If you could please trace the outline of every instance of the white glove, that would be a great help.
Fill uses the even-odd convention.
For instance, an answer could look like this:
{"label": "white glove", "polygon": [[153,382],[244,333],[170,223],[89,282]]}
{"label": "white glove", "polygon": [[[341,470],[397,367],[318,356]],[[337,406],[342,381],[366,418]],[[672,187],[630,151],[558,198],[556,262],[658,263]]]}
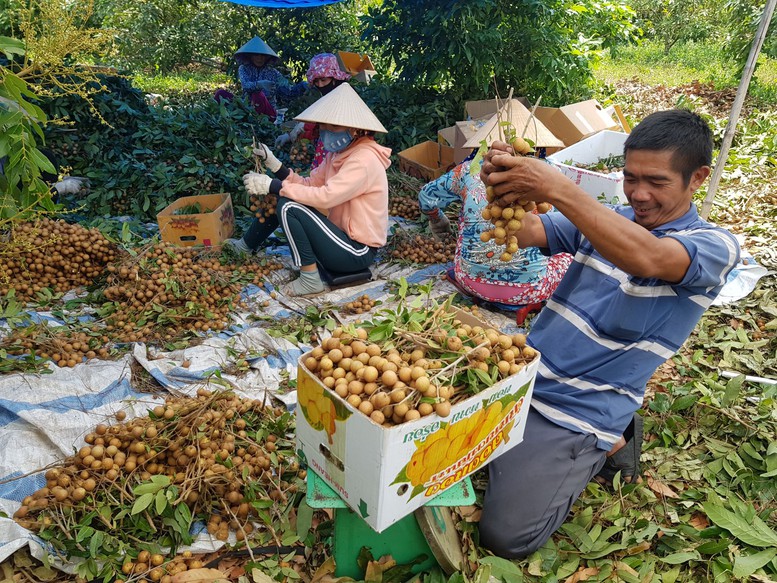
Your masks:
{"label": "white glove", "polygon": [[87,178],[75,177],[69,176],[60,181],[55,183],[53,187],[59,195],[72,194],[78,193],[83,188],[89,188],[89,181]]}
{"label": "white glove", "polygon": [[271,171],[276,172],[281,168],[282,164],[281,162],[265,144],[261,143],[253,149],[254,155],[258,156]]}
{"label": "white glove", "polygon": [[268,193],[272,180],[273,179],[265,174],[251,172],[243,176],[243,182],[246,190],[249,194],[256,195],[264,195]]}
{"label": "white glove", "polygon": [[276,139],[274,144],[276,149],[281,148],[286,144],[293,140],[288,132],[283,134],[279,135]]}

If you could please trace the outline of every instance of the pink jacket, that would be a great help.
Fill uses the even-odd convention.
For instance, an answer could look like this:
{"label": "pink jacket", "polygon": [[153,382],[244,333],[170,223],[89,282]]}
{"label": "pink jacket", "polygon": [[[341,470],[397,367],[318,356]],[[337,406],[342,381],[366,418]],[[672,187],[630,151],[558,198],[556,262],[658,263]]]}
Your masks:
{"label": "pink jacket", "polygon": [[386,244],[388,223],[388,185],[386,170],[390,165],[390,148],[379,145],[371,137],[363,137],[358,139],[345,150],[335,154],[328,154],[320,165],[311,171],[310,176],[306,178],[291,172],[283,182],[280,194],[305,205],[322,209],[329,209],[328,218],[354,240],[372,247],[381,247]]}

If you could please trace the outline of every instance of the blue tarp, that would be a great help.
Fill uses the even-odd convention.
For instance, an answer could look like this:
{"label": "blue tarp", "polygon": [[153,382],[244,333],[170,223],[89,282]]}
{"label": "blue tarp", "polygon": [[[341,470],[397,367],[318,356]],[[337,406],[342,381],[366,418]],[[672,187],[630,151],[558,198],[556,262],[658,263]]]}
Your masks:
{"label": "blue tarp", "polygon": [[309,8],[332,4],[342,1],[340,0],[221,0],[237,4],[267,8]]}

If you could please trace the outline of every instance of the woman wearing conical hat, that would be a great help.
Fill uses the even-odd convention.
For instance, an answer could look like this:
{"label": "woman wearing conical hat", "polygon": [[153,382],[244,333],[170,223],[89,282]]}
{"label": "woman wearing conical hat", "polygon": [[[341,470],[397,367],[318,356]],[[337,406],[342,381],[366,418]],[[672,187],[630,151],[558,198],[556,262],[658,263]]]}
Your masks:
{"label": "woman wearing conical hat", "polygon": [[[289,101],[303,94],[308,89],[308,84],[303,81],[294,85],[280,72],[274,66],[279,60],[277,53],[264,42],[260,37],[256,36],[239,48],[233,56],[239,65],[238,74],[243,94],[255,108],[257,112],[275,118],[279,100],[282,102]],[[216,93],[216,100],[224,99],[231,100],[232,94],[222,89]]]}
{"label": "woman wearing conical hat", "polygon": [[[349,84],[342,84],[302,112],[294,120],[319,123],[321,141],[327,153],[322,164],[312,170],[307,178],[298,175],[284,166],[266,145],[260,144],[256,151],[276,177],[251,172],[242,178],[246,189],[252,195],[279,195],[275,214],[264,217],[264,223],[256,219],[242,238],[227,241],[236,251],[249,252],[256,250],[278,226],[282,227],[289,244],[294,262],[300,269],[300,277],[291,283],[285,293],[296,296],[320,293],[324,288],[316,266],[318,262],[328,271],[343,273],[358,273],[371,265],[378,251],[386,242],[388,223],[388,185],[386,170],[390,165],[390,149],[375,143],[374,134],[387,130]],[[316,209],[328,209],[326,215]]]}

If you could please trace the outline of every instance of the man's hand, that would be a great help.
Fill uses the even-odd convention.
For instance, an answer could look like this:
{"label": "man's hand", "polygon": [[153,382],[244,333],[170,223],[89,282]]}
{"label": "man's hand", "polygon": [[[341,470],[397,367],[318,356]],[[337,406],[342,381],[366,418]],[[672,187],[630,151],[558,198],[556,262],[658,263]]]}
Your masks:
{"label": "man's hand", "polygon": [[430,228],[434,236],[439,240],[443,240],[451,234],[451,228],[450,221],[444,213],[438,211],[437,217],[431,217],[430,215],[429,222]]}
{"label": "man's hand", "polygon": [[531,157],[514,156],[499,150],[491,150],[487,155],[481,170],[481,176],[487,186],[493,187],[496,197],[502,206],[513,204],[516,201],[522,203],[527,201],[556,203],[558,199],[570,185],[569,179],[545,162]]}
{"label": "man's hand", "polygon": [[251,172],[243,176],[243,181],[246,191],[250,194],[257,196],[268,194],[272,182],[272,178],[264,174]]}
{"label": "man's hand", "polygon": [[253,149],[253,154],[261,159],[264,164],[273,172],[277,172],[281,168],[282,164],[269,148],[269,147],[262,143]]}
{"label": "man's hand", "polygon": [[480,177],[483,183],[489,185],[488,178],[489,175],[497,169],[492,162],[492,157],[506,153],[510,154],[513,152],[512,148],[507,143],[499,141],[494,141],[491,146],[484,156],[481,166]]}

